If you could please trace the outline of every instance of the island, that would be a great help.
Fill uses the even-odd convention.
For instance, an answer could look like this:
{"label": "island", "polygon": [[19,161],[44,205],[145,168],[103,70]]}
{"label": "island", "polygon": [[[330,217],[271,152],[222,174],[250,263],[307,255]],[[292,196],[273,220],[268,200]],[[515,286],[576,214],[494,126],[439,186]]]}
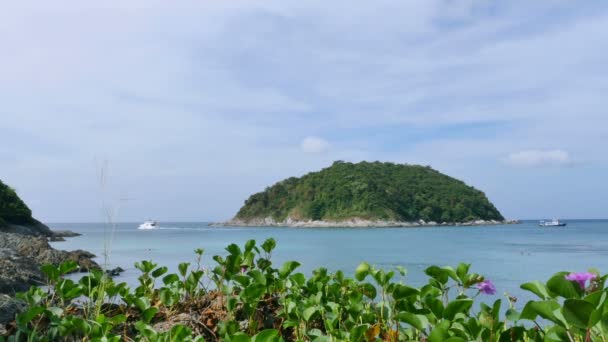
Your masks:
{"label": "island", "polygon": [[441,173],[428,166],[401,164],[386,162],[363,162],[355,163],[336,161],[331,166],[316,172],[312,172],[298,178],[293,177],[283,180],[248,198],[233,219],[219,224],[226,226],[274,226],[297,227],[398,227],[452,225],[483,225],[514,223],[518,221],[507,221],[497,209],[488,199],[484,193],[461,181]]}

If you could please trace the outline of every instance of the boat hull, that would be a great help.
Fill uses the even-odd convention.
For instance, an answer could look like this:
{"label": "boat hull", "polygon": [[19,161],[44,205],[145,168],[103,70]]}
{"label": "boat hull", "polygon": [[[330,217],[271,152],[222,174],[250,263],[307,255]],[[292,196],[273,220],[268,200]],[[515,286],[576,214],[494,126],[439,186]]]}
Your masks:
{"label": "boat hull", "polygon": [[143,230],[151,230],[156,229],[158,228],[158,224],[155,222],[146,222],[139,225],[138,229]]}

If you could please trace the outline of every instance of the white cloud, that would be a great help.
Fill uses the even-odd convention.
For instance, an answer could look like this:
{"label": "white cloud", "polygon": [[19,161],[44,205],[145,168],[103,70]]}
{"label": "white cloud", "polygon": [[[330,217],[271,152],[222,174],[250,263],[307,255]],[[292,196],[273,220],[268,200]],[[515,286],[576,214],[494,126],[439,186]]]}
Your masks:
{"label": "white cloud", "polygon": [[504,160],[510,165],[526,167],[560,167],[571,166],[573,163],[568,151],[559,150],[526,150],[512,153]]}
{"label": "white cloud", "polygon": [[302,140],[301,145],[300,145],[302,150],[307,153],[320,153],[325,152],[329,149],[330,145],[327,141],[319,137],[309,136]]}

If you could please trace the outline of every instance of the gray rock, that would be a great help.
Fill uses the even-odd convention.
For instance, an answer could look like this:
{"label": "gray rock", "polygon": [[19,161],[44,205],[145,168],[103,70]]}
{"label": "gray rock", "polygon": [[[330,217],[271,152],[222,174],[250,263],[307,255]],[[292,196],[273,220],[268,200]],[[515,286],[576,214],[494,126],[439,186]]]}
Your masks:
{"label": "gray rock", "polygon": [[11,297],[7,295],[0,295],[0,327],[2,327],[14,320],[16,315],[22,312],[26,309],[26,304],[22,301]]}
{"label": "gray rock", "polygon": [[49,237],[53,235],[53,233],[50,228],[42,223],[36,221],[36,223],[29,225],[21,225],[9,224],[6,226],[0,228],[0,232],[21,234],[25,235],[38,236],[45,236]]}
{"label": "gray rock", "polygon": [[105,272],[108,276],[113,277],[119,276],[123,271],[124,273],[124,269],[120,267],[116,267],[116,268],[110,270],[106,270]]}
{"label": "gray rock", "polygon": [[55,238],[64,237],[74,237],[83,235],[69,230],[55,230],[53,231],[52,232],[52,237],[57,237]]}
{"label": "gray rock", "polygon": [[14,250],[4,248],[0,248],[0,293],[11,294],[28,290],[30,286],[43,284],[43,275],[38,264],[33,258],[21,256]]}
{"label": "gray rock", "polygon": [[40,270],[40,266],[44,264],[52,264],[57,265],[69,260],[75,261],[79,267],[79,271],[87,271],[93,269],[99,269],[99,266],[92,260],[95,256],[91,253],[82,250],[70,251],[64,251],[53,249],[48,242],[47,237],[43,236],[36,236],[11,233],[0,233],[0,293],[12,294],[16,292],[27,290],[32,285],[40,285],[43,281],[43,276]]}
{"label": "gray rock", "polygon": [[409,222],[378,220],[370,220],[358,218],[354,218],[341,221],[305,220],[299,220],[288,216],[283,222],[277,222],[268,216],[267,218],[253,218],[248,220],[244,220],[235,218],[227,222],[213,223],[209,226],[239,227],[248,227],[271,226],[300,228],[317,227],[413,227],[451,226],[476,226],[497,225],[516,224],[521,222],[516,220],[492,221],[479,220],[464,222],[443,222],[439,223],[434,221],[426,222],[423,220]]}

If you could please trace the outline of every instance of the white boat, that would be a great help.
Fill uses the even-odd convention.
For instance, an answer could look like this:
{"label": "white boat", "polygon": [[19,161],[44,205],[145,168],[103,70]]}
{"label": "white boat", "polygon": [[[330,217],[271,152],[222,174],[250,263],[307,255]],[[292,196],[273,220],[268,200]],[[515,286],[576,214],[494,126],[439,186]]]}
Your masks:
{"label": "white boat", "polygon": [[138,229],[145,230],[155,229],[158,228],[158,223],[155,221],[149,220],[139,225]]}
{"label": "white boat", "polygon": [[554,220],[546,221],[541,221],[539,222],[539,226],[544,227],[562,227],[567,225],[566,223],[561,221],[557,219],[552,219]]}

